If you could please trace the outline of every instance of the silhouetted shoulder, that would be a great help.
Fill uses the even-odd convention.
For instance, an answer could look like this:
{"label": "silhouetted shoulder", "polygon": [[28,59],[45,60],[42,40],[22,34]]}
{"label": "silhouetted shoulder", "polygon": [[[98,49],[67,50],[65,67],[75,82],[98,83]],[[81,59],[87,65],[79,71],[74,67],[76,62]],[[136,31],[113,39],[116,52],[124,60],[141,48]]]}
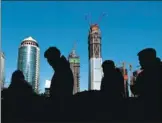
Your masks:
{"label": "silhouetted shoulder", "polygon": [[62,55],[61,58],[61,62],[63,66],[70,67],[70,64],[64,55]]}

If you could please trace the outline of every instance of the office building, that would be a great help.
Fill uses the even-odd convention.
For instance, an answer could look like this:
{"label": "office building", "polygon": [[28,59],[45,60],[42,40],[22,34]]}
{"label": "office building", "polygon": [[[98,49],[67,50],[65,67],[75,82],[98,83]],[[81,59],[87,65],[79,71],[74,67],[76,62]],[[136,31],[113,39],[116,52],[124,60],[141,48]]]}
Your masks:
{"label": "office building", "polygon": [[25,77],[25,79],[32,87],[37,94],[39,90],[39,75],[40,59],[40,51],[39,46],[36,40],[35,40],[31,37],[29,37],[25,39],[21,42],[18,52],[18,69],[22,71]]}

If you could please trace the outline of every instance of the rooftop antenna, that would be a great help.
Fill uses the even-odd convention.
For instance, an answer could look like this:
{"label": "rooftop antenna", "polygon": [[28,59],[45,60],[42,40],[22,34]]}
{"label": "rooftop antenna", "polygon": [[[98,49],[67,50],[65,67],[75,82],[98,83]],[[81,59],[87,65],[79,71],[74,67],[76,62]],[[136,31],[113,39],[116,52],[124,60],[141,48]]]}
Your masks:
{"label": "rooftop antenna", "polygon": [[76,41],[74,41],[73,50],[76,50],[76,43],[77,45]]}
{"label": "rooftop antenna", "polygon": [[76,42],[75,40],[72,48],[72,49],[70,53],[72,56],[76,56]]}
{"label": "rooftop antenna", "polygon": [[103,12],[99,17],[97,23],[95,24],[99,24],[101,21],[103,17],[107,16],[107,13]]}
{"label": "rooftop antenna", "polygon": [[85,20],[87,20],[90,27],[91,25],[91,14],[90,13],[85,15]]}

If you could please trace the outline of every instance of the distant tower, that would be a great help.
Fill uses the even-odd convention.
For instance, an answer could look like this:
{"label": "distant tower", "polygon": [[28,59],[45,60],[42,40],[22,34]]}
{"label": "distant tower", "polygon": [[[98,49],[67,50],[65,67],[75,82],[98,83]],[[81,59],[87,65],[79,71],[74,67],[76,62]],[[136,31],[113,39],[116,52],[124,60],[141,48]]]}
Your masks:
{"label": "distant tower", "polygon": [[21,42],[20,48],[19,46],[18,59],[18,69],[22,71],[25,77],[25,80],[33,87],[34,91],[38,93],[39,89],[39,75],[40,59],[40,51],[37,41],[32,38],[33,37],[29,37],[25,39]]}
{"label": "distant tower", "polygon": [[[89,23],[90,27],[88,39],[88,43],[89,59],[89,86],[89,90],[100,90],[101,81],[102,77],[102,64],[101,47],[101,34],[98,24],[93,24]],[[106,14],[103,14],[99,19],[100,21],[102,16],[103,17]]]}
{"label": "distant tower", "polygon": [[72,69],[74,79],[74,83],[73,94],[74,94],[80,91],[80,60],[79,56],[77,56],[75,49],[75,45],[72,51],[69,55],[68,58],[70,65],[71,71]]}
{"label": "distant tower", "polygon": [[0,79],[1,89],[3,89],[5,82],[5,57],[3,52],[0,52]]}

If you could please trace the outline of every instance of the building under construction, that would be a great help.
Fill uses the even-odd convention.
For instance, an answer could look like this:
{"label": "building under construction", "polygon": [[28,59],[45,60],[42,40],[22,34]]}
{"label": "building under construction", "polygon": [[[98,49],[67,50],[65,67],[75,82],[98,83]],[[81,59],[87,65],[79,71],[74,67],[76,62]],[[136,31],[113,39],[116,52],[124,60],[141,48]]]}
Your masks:
{"label": "building under construction", "polygon": [[74,81],[73,94],[74,94],[80,91],[80,59],[78,55],[77,56],[76,52],[74,47],[72,51],[69,55],[68,58],[70,65],[70,67],[73,73]]}
{"label": "building under construction", "polygon": [[88,38],[88,43],[89,59],[89,90],[100,90],[101,81],[102,77],[102,69],[101,64],[102,66],[101,48],[101,33],[98,25],[97,24],[95,25],[91,25]]}
{"label": "building under construction", "polygon": [[105,13],[101,15],[98,22],[94,24],[92,24],[89,20],[89,26],[90,26],[88,38],[88,44],[89,60],[89,84],[88,86],[89,90],[100,90],[101,81],[102,77],[103,74],[101,64],[102,66],[102,62],[101,47],[101,33],[98,23],[99,25],[99,21],[103,18],[101,17],[105,16]]}

